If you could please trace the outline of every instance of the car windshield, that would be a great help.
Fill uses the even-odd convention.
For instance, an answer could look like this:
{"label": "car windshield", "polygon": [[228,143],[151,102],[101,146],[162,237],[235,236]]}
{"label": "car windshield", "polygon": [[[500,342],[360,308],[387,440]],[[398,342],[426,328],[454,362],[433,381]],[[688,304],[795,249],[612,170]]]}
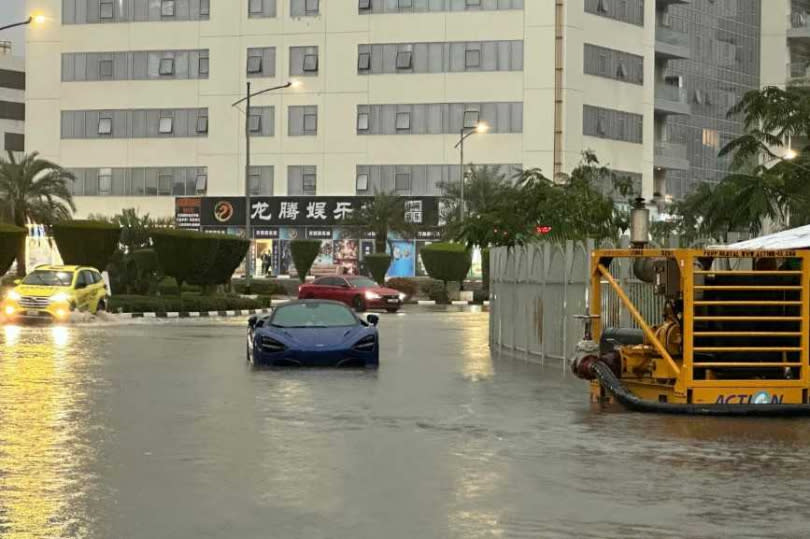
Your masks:
{"label": "car windshield", "polygon": [[353,278],[349,281],[352,287],[357,288],[377,287],[379,285],[371,279],[364,277]]}
{"label": "car windshield", "polygon": [[46,270],[39,270],[31,273],[24,278],[22,282],[27,285],[53,286],[57,286],[61,287],[70,286],[72,282],[74,274],[73,272]]}
{"label": "car windshield", "polygon": [[301,303],[303,304],[288,305],[277,308],[271,321],[271,326],[286,328],[317,327],[341,327],[357,325],[358,321],[350,310],[346,307],[341,305],[325,303]]}

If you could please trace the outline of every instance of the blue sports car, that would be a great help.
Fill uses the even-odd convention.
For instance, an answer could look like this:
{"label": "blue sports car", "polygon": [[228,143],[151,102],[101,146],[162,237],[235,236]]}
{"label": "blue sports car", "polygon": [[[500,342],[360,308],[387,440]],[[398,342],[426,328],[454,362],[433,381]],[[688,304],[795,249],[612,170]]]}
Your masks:
{"label": "blue sports car", "polygon": [[368,314],[367,321],[358,318],[352,310],[342,303],[322,300],[300,300],[278,307],[269,315],[251,317],[248,322],[247,349],[247,359],[252,365],[283,366],[347,367],[377,368],[379,364],[379,335],[376,327],[380,317]]}

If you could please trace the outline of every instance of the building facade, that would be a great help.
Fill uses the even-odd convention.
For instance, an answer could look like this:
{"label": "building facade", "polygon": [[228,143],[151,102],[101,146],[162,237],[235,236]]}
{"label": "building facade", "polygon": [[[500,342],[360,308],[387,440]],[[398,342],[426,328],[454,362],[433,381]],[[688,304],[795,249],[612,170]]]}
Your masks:
{"label": "building facade", "polygon": [[0,41],[0,148],[5,156],[5,151],[24,152],[25,96],[26,83],[25,70],[25,60],[21,57],[12,56],[11,42]]}
{"label": "building facade", "polygon": [[[516,167],[540,167],[548,176],[575,168],[584,149],[593,149],[602,163],[635,179],[644,198],[683,196],[695,181],[718,180],[725,169],[715,153],[740,127],[722,119],[730,102],[759,82],[761,0],[207,0],[28,0],[28,9],[47,15],[51,23],[27,30],[27,60],[29,69],[27,147],[75,171],[78,179],[74,188],[80,215],[116,212],[130,206],[160,217],[173,215],[175,196],[233,196],[245,193],[245,121],[251,134],[250,192],[257,196],[366,196],[379,189],[410,196],[439,196],[442,183],[459,179],[460,168],[457,144],[462,129],[484,121],[490,129],[465,141],[466,163],[499,165],[505,173]],[[249,111],[231,105],[245,95],[247,82],[256,91],[289,82],[296,86],[256,96]]]}

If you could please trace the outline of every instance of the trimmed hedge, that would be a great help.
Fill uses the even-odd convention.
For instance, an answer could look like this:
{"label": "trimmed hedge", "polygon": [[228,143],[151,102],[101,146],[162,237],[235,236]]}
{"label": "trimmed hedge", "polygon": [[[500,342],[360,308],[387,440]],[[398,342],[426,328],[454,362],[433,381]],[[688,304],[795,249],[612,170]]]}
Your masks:
{"label": "trimmed hedge", "polygon": [[156,251],[159,265],[165,275],[173,277],[182,291],[184,282],[202,286],[222,284],[227,283],[235,270],[243,260],[249,245],[248,241],[236,237],[182,230],[164,229],[153,229],[150,234]]}
{"label": "trimmed hedge", "polygon": [[[251,281],[251,286],[250,293],[262,296],[280,296],[287,295],[287,290],[275,281],[257,279]],[[242,294],[246,293],[245,281],[242,279],[233,279],[232,284],[233,290],[237,293]]]}
{"label": "trimmed hedge", "polygon": [[438,304],[450,304],[449,295],[447,289],[443,282],[434,280],[424,283],[421,288],[423,292],[429,299],[434,301]]}
{"label": "trimmed hedge", "polygon": [[374,280],[379,284],[384,284],[387,272],[390,267],[392,258],[390,255],[382,253],[367,254],[364,259]]}
{"label": "trimmed hedge", "polygon": [[431,277],[445,283],[452,281],[463,283],[471,267],[472,259],[470,250],[462,244],[441,242],[429,244],[422,248],[421,253],[422,260],[426,270]]}
{"label": "trimmed hedge", "polygon": [[24,243],[27,233],[25,228],[4,224],[0,224],[0,277],[8,271],[12,264],[24,247]]}
{"label": "trimmed hedge", "polygon": [[[157,291],[159,295],[163,296],[167,295],[174,296],[180,295],[180,289],[176,280],[172,277],[164,277],[157,285]],[[190,292],[188,293],[197,294],[201,293],[201,287],[194,285],[184,284],[182,289],[183,293]]]}
{"label": "trimmed hedge", "polygon": [[388,288],[391,288],[403,293],[409,298],[413,298],[419,293],[420,289],[419,283],[413,279],[403,278],[393,278],[388,280],[385,284]]}
{"label": "trimmed hedge", "polygon": [[258,309],[270,307],[270,297],[261,297],[254,299],[231,295],[215,296],[188,295],[182,296],[153,296],[115,295],[110,298],[108,307],[111,312],[137,313],[146,312],[166,313],[171,312],[199,312],[237,310]]}
{"label": "trimmed hedge", "polygon": [[482,286],[484,291],[489,291],[490,279],[490,252],[489,248],[485,248],[481,250],[482,276]]}
{"label": "trimmed hedge", "polygon": [[105,270],[113,255],[118,248],[121,230],[118,225],[97,221],[89,221],[75,220],[56,223],[52,226],[54,238],[63,261],[67,265],[80,265],[93,267],[101,271]]}
{"label": "trimmed hedge", "polygon": [[290,242],[290,251],[299,279],[302,283],[306,281],[306,277],[310,270],[312,265],[320,252],[321,244],[321,240],[294,240]]}

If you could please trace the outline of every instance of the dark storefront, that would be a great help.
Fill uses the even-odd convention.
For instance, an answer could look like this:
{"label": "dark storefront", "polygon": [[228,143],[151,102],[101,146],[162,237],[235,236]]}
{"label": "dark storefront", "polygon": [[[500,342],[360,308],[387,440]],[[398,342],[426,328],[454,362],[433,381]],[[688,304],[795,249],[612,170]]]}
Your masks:
{"label": "dark storefront", "polygon": [[[292,268],[288,242],[297,239],[316,239],[322,242],[321,252],[313,267],[313,273],[357,273],[363,270],[362,259],[375,248],[373,234],[360,232],[356,227],[345,225],[355,211],[372,197],[251,197],[250,217],[253,242],[251,252],[255,274],[287,275]],[[406,199],[406,219],[416,226],[415,237],[410,239],[390,234],[388,243],[394,259],[389,273],[390,277],[407,277],[424,274],[417,253],[425,244],[441,239],[441,201],[439,197],[415,197]],[[244,197],[180,197],[175,200],[176,225],[180,228],[244,236],[246,215]]]}

